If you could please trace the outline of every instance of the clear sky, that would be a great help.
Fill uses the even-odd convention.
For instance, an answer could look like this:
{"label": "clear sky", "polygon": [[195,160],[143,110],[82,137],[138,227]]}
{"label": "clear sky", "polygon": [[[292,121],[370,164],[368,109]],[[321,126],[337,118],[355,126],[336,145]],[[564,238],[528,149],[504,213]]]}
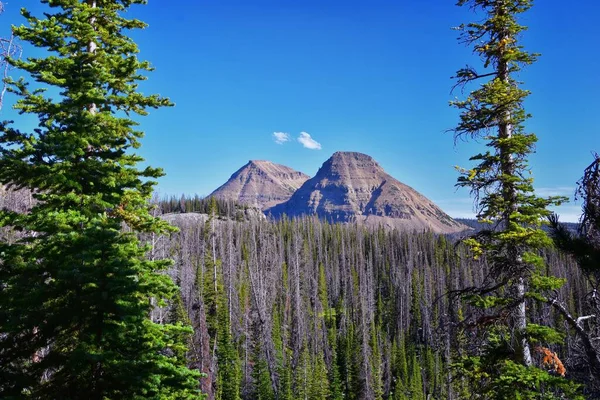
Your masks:
{"label": "clear sky", "polygon": [[[141,86],[144,93],[159,93],[174,100],[176,107],[152,111],[149,117],[139,119],[147,135],[139,152],[151,165],[163,167],[168,174],[158,182],[161,194],[209,194],[250,159],[261,159],[283,164],[312,175],[334,151],[359,151],[372,156],[393,176],[429,197],[452,216],[472,216],[472,203],[467,189],[456,189],[455,165],[469,167],[468,158],[483,148],[481,143],[456,142],[446,130],[458,123],[458,112],[447,103],[461,92],[450,93],[453,72],[467,63],[478,66],[469,49],[459,44],[451,27],[480,18],[465,7],[456,7],[453,0],[400,1],[396,0],[300,0],[150,0],[148,6],[134,6],[129,14],[150,23],[147,29],[133,34],[143,57],[157,68]],[[530,27],[521,39],[527,50],[542,53],[541,59],[519,75],[532,94],[524,106],[534,117],[527,122],[527,129],[539,136],[537,151],[530,159],[538,193],[573,196],[576,182],[592,159],[591,151],[600,151],[600,54],[600,0],[539,0],[520,22]],[[43,9],[34,0],[10,0],[0,20],[0,35],[9,30],[8,25],[22,23],[17,9],[25,5],[35,11]],[[576,221],[581,207],[575,203],[559,208],[563,220]],[[277,144],[273,132],[288,133],[289,141]],[[0,117],[21,120],[6,105]]]}

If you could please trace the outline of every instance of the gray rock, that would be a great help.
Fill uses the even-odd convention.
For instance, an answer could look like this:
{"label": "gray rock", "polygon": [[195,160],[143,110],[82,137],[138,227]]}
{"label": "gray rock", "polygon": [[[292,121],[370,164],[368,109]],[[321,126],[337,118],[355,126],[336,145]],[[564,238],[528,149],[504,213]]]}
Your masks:
{"label": "gray rock", "polygon": [[392,228],[415,230],[431,230],[438,233],[451,233],[469,229],[454,220],[428,199],[410,187],[402,183],[385,172],[381,166],[370,156],[355,152],[337,152],[321,166],[315,177],[306,181],[291,197],[288,201],[264,210],[267,215],[278,218],[285,214],[291,217],[307,215],[314,215],[331,222],[361,222],[373,226],[381,225]]}
{"label": "gray rock", "polygon": [[309,176],[301,172],[296,171],[289,167],[273,163],[269,161],[251,160],[245,165],[233,174],[228,181],[213,192],[210,196],[230,200],[234,200],[240,203],[252,206],[263,210],[284,202],[288,200],[292,195],[305,181],[309,179]]}

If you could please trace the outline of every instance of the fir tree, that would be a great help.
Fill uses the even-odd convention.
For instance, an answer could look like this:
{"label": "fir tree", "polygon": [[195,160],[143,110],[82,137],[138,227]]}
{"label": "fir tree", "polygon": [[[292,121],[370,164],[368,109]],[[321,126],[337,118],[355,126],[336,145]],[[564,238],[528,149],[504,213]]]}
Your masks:
{"label": "fir tree", "polygon": [[394,340],[392,345],[391,358],[392,368],[391,368],[393,387],[393,399],[398,400],[407,398],[406,393],[408,389],[408,371],[407,354],[405,344],[405,340],[403,336],[401,336]]}
{"label": "fir tree", "polygon": [[274,400],[275,398],[271,382],[271,377],[268,368],[267,362],[262,355],[260,342],[256,342],[254,356],[254,367],[252,372],[254,383],[254,394],[253,398],[257,400]]}
{"label": "fir tree", "polygon": [[410,394],[410,398],[416,400],[421,400],[425,399],[425,394],[423,388],[423,379],[421,369],[422,368],[416,353],[413,349],[411,352],[412,356],[410,367],[410,375],[408,385],[408,390]]}
{"label": "fir tree", "polygon": [[331,317],[328,323],[331,325],[328,329],[328,341],[332,356],[331,365],[329,369],[330,395],[331,400],[343,400],[343,391],[340,370],[340,361],[337,336],[336,321],[336,314],[331,311]]}
{"label": "fir tree", "polygon": [[547,206],[560,203],[560,198],[541,199],[534,194],[528,161],[537,139],[534,134],[526,132],[524,123],[529,116],[523,108],[523,103],[529,92],[523,89],[515,77],[522,67],[533,63],[538,55],[524,51],[518,40],[525,27],[519,24],[517,17],[531,7],[532,0],[458,0],[458,6],[468,5],[483,12],[483,21],[459,26],[461,41],[474,47],[474,53],[483,60],[483,72],[468,66],[456,72],[457,86],[463,86],[484,79],[489,79],[471,92],[465,100],[457,100],[450,103],[461,111],[459,125],[453,130],[457,138],[470,137],[485,140],[488,150],[470,158],[478,164],[470,169],[461,169],[462,175],[458,180],[458,186],[470,187],[477,200],[477,217],[479,221],[494,226],[466,240],[476,257],[484,256],[491,266],[490,278],[477,290],[471,290],[468,294],[471,303],[485,310],[493,320],[505,322],[505,326],[495,330],[495,325],[488,328],[490,335],[486,349],[487,364],[473,359],[472,367],[490,368],[477,374],[481,378],[483,372],[490,377],[488,398],[542,398],[552,392],[551,386],[565,386],[557,378],[534,366],[533,343],[552,343],[558,336],[552,328],[529,323],[527,312],[527,299],[539,299],[536,295],[542,290],[553,290],[561,286],[562,281],[544,274],[544,262],[537,250],[550,244],[549,238],[540,228],[542,222],[549,214]]}
{"label": "fir tree", "polygon": [[310,370],[310,378],[308,392],[308,399],[313,400],[328,400],[330,393],[327,368],[322,354],[318,354],[313,357]]}
{"label": "fir tree", "polygon": [[216,344],[217,365],[218,375],[217,383],[218,391],[217,399],[226,400],[240,400],[240,392],[241,374],[239,356],[237,350],[231,331],[230,317],[227,297],[223,287],[223,277],[220,259],[215,262],[216,273],[214,285],[214,297],[216,302],[214,311],[215,315],[214,322],[214,340]]}
{"label": "fir tree", "polygon": [[379,338],[380,328],[375,323],[371,323],[371,336],[370,340],[371,354],[370,361],[373,390],[374,392],[374,399],[379,400],[383,399],[382,363],[382,356],[380,350]]}
{"label": "fir tree", "polygon": [[294,369],[294,380],[293,384],[294,390],[294,398],[300,400],[309,400],[310,390],[309,392],[311,374],[310,357],[308,349],[305,346],[301,353]]}
{"label": "fir tree", "polygon": [[171,279],[160,271],[169,265],[169,261],[150,261],[145,256],[148,249],[138,243],[137,234],[141,232],[168,233],[171,227],[148,214],[148,202],[154,183],[150,180],[162,175],[161,170],[148,167],[140,170],[135,165],[143,160],[133,152],[142,136],[130,114],[146,115],[146,109],[171,105],[168,100],[156,95],[145,96],[137,91],[137,82],[144,79],[143,72],[151,70],[149,63],[137,59],[137,45],[124,33],[146,27],[142,21],[124,18],[125,11],[133,4],[144,4],[144,0],[45,0],[49,8],[41,19],[24,10],[28,25],[15,28],[14,33],[19,39],[43,50],[40,56],[24,60],[10,59],[11,64],[29,74],[36,81],[35,90],[24,80],[10,82],[10,90],[18,96],[17,111],[38,117],[38,127],[32,132],[25,132],[5,122],[0,127],[0,183],[31,190],[37,202],[28,214],[0,211],[0,224],[27,232],[24,238],[12,244],[0,243],[0,282],[0,398],[84,398],[88,399],[141,398],[170,399],[198,398],[198,375],[185,366],[182,334],[190,331],[178,325],[159,325],[149,319],[152,297],[161,305],[177,291]]}
{"label": "fir tree", "polygon": [[[281,313],[279,309],[280,305],[273,307],[273,316],[272,339],[275,351],[277,366],[276,370],[279,378],[278,397],[283,400],[291,400],[292,396],[292,374],[290,362],[290,355],[291,351],[283,339],[283,333],[281,323]],[[285,262],[282,269],[285,273]]]}

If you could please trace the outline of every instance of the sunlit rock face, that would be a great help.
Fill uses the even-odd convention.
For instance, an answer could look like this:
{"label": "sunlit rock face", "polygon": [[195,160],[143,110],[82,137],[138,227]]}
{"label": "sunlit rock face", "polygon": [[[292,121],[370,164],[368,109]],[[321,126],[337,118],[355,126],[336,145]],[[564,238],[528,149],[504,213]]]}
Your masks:
{"label": "sunlit rock face", "polygon": [[228,181],[213,192],[210,196],[234,201],[256,207],[263,210],[284,202],[288,200],[292,195],[303,183],[309,179],[309,176],[301,172],[296,171],[289,167],[267,161],[255,160],[251,160],[245,165],[233,174]]}
{"label": "sunlit rock face", "polygon": [[360,222],[375,226],[380,225],[406,230],[431,230],[438,233],[450,233],[465,230],[465,226],[455,221],[423,195],[389,175],[383,169],[373,158],[365,154],[354,152],[337,152],[321,166],[315,177],[308,180],[284,203],[265,209],[267,215],[278,218],[285,214],[291,217],[307,215],[313,215],[332,222]]}

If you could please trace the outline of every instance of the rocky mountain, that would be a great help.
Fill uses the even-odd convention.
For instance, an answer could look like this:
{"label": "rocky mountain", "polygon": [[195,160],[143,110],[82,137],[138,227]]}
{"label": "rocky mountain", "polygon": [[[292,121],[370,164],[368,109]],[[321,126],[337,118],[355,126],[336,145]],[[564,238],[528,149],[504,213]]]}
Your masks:
{"label": "rocky mountain", "polygon": [[265,210],[266,214],[277,218],[284,214],[289,216],[314,215],[332,222],[363,222],[369,225],[383,225],[401,229],[432,230],[439,233],[451,233],[468,229],[466,226],[455,221],[432,202],[418,192],[389,175],[383,169],[371,156],[355,152],[337,152],[321,166],[315,177],[306,181],[286,202]]}
{"label": "rocky mountain", "polygon": [[227,182],[215,190],[210,196],[214,196],[223,199],[234,200],[240,203],[258,207],[263,210],[284,202],[288,200],[297,189],[306,181],[311,177],[301,172],[296,171],[289,167],[267,161],[255,160],[251,160],[245,165],[233,174]]}

